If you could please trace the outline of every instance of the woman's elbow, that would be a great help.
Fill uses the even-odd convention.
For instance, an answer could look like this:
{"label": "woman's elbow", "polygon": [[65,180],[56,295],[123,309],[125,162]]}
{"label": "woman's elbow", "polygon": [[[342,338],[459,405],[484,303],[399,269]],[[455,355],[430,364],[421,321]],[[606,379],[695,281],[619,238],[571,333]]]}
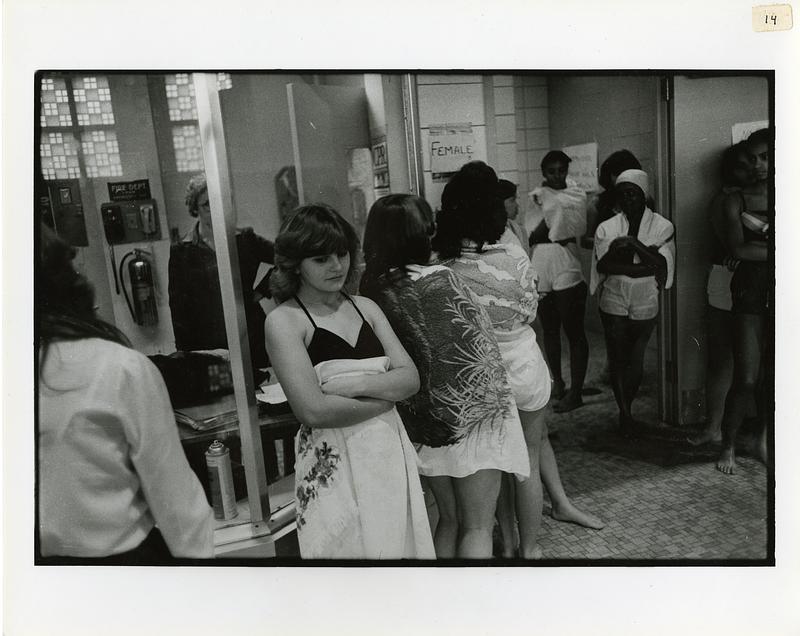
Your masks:
{"label": "woman's elbow", "polygon": [[417,393],[420,389],[421,383],[418,371],[417,371],[416,367],[412,367],[413,376],[413,380],[411,390],[409,397]]}
{"label": "woman's elbow", "polygon": [[415,366],[413,365],[405,368],[405,377],[402,384],[401,395],[397,397],[397,401],[406,399],[416,394],[420,388],[420,381],[419,374]]}
{"label": "woman's elbow", "polygon": [[293,407],[292,412],[300,424],[310,428],[321,428],[326,426],[330,416],[329,411],[316,405],[305,404],[297,408]]}

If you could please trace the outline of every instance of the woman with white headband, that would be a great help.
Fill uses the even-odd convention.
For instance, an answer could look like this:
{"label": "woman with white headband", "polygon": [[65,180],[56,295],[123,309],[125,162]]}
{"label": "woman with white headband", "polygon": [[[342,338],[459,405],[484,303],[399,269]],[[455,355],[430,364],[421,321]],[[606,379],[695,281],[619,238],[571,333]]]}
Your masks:
{"label": "woman with white headband", "polygon": [[647,175],[643,170],[631,169],[623,172],[616,178],[615,191],[621,213],[601,223],[595,232],[595,244],[592,262],[591,293],[599,292],[599,308],[607,345],[612,386],[619,411],[619,422],[622,434],[634,435],[641,431],[641,424],[634,419],[631,413],[631,406],[642,380],[645,348],[655,325],[659,309],[659,290],[672,287],[675,260],[674,227],[671,222],[648,208],[646,202],[649,188]]}

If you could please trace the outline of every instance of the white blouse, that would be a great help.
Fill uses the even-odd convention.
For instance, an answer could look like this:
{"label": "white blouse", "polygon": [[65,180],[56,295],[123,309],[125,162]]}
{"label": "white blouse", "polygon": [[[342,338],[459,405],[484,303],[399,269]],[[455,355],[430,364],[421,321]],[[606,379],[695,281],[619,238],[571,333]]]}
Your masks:
{"label": "white blouse", "polygon": [[54,343],[48,348],[39,379],[39,519],[42,556],[104,557],[134,549],[144,540],[155,524],[159,528],[173,556],[195,558],[213,557],[213,514],[199,481],[190,468],[182,448],[166,388],[158,370],[143,354],[100,338]]}

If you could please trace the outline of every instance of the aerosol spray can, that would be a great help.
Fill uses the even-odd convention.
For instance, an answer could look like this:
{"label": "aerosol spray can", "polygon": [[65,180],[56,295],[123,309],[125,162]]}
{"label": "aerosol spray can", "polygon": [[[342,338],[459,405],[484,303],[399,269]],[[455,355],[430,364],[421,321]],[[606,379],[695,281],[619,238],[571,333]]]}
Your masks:
{"label": "aerosol spray can", "polygon": [[215,518],[228,520],[236,517],[238,513],[236,505],[230,456],[230,451],[218,440],[214,440],[205,454],[209,477],[212,503]]}

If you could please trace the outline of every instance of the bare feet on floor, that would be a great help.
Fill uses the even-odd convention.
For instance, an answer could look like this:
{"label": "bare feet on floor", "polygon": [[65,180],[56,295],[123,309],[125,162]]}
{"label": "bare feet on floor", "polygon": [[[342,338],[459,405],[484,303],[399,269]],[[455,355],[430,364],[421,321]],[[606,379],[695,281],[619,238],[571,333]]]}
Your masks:
{"label": "bare feet on floor", "polygon": [[569,412],[584,405],[579,392],[574,392],[571,389],[565,393],[564,397],[553,406],[553,411],[556,413],[562,413]]}
{"label": "bare feet on floor", "polygon": [[559,508],[552,507],[551,514],[552,518],[558,521],[573,523],[587,528],[599,530],[605,527],[605,523],[597,517],[589,513],[581,511],[571,503],[567,505]]}
{"label": "bare feet on floor", "polygon": [[735,454],[733,448],[724,448],[721,453],[716,463],[716,469],[725,474],[735,474]]}
{"label": "bare feet on floor", "polygon": [[528,550],[521,551],[520,556],[524,559],[534,560],[541,559],[543,555],[541,547],[537,543],[532,549]]}
{"label": "bare feet on floor", "polygon": [[699,446],[707,444],[717,444],[721,442],[722,437],[720,431],[706,429],[698,433],[687,437],[688,443],[694,446]]}

